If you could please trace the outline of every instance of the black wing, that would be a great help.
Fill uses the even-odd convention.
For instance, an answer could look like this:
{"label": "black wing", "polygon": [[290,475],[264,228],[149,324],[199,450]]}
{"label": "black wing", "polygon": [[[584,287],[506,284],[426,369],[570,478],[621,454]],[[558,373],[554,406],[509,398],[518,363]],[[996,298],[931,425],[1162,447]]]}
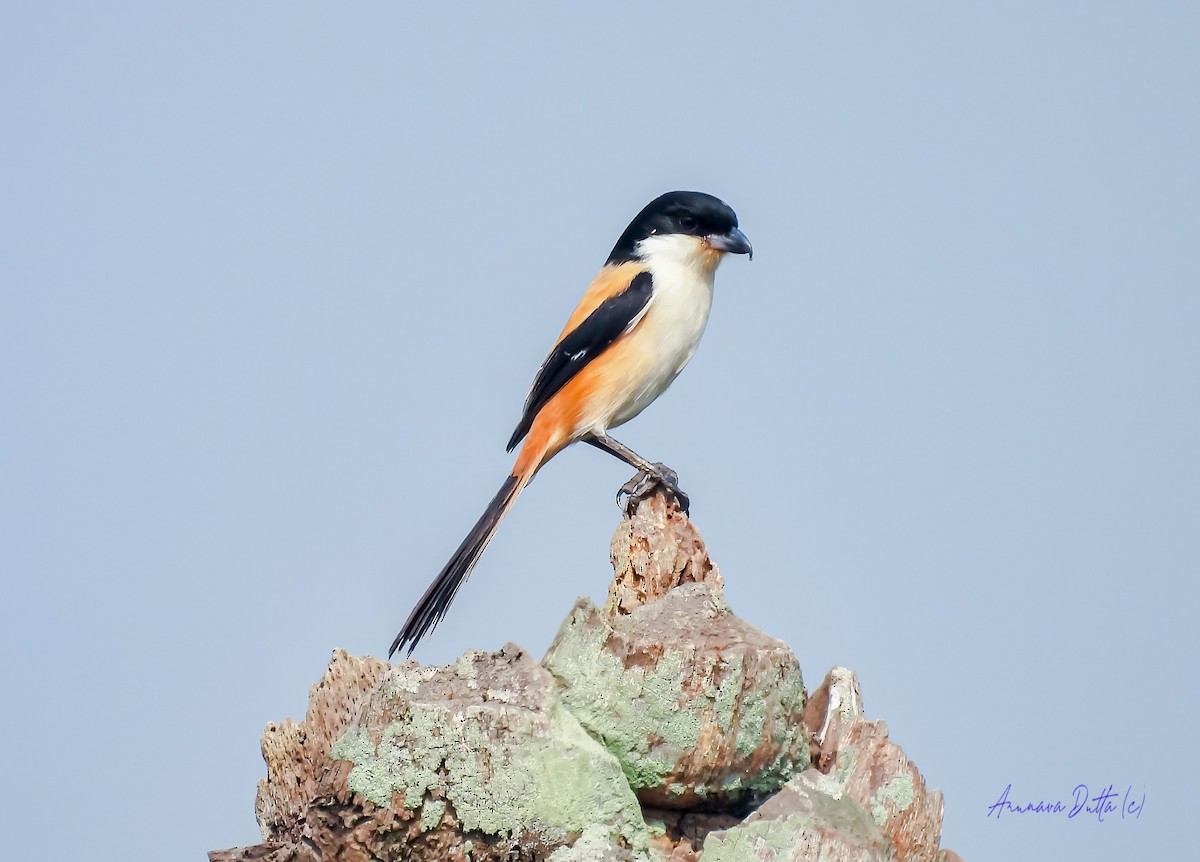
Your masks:
{"label": "black wing", "polygon": [[645,308],[652,295],[652,275],[643,270],[633,278],[627,289],[601,303],[582,323],[555,346],[541,366],[532,386],[521,418],[507,445],[507,450],[512,451],[529,431],[538,412],[559,390],[621,335]]}

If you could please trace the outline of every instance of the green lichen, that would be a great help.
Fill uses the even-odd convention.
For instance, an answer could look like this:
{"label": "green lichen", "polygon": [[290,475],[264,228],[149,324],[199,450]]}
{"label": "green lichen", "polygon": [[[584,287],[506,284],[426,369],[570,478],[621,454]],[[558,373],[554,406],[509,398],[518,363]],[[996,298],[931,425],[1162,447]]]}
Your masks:
{"label": "green lichen", "polygon": [[[777,694],[780,703],[799,712],[804,708],[807,699],[801,670],[798,665],[793,666],[781,666],[781,678],[778,685]],[[776,728],[776,738],[783,738],[789,736],[792,730],[785,721]]]}
{"label": "green lichen", "polygon": [[684,652],[667,649],[651,667],[625,667],[622,661],[603,648],[607,633],[603,626],[587,625],[588,608],[577,608],[560,630],[555,646],[545,663],[547,669],[565,684],[562,701],[579,722],[617,756],[633,789],[656,786],[673,770],[675,759],[651,751],[686,752],[697,746],[703,718],[695,708],[682,703]]}
{"label": "green lichen", "polygon": [[477,676],[476,661],[482,656],[487,655],[478,651],[467,651],[457,659],[452,667],[457,675],[462,679],[467,680],[476,680]]}
{"label": "green lichen", "polygon": [[[602,825],[596,824],[588,827],[572,845],[558,848],[547,858],[547,862],[607,862],[617,857],[621,846],[615,841],[609,829]],[[637,851],[633,856],[634,862],[650,862],[646,851]]]}
{"label": "green lichen", "polygon": [[[710,833],[705,842],[702,855],[705,862],[756,862],[796,858],[799,849],[816,851],[828,843],[830,835],[836,834],[839,844],[864,851],[853,858],[872,859],[891,859],[890,842],[860,807],[844,794],[841,786],[824,775],[808,771],[790,780],[780,794],[790,794],[788,813],[773,818],[755,816],[728,830]],[[800,858],[810,858],[801,851]]]}
{"label": "green lichen", "polygon": [[[771,670],[772,676],[747,680],[746,657],[738,652],[700,656],[666,645],[661,653],[628,664],[610,649],[607,642],[614,633],[594,605],[582,600],[563,624],[543,665],[562,683],[562,701],[583,726],[619,759],[633,789],[662,788],[677,798],[692,792],[704,797],[729,791],[725,782],[692,791],[677,784],[665,787],[703,738],[706,745],[729,744],[738,758],[747,761],[766,748],[776,748],[775,759],[751,773],[732,790],[762,797],[774,791],[809,764],[807,734],[797,718],[806,701],[802,676],[797,666],[784,662]],[[708,679],[702,696],[684,692],[685,686],[694,682],[693,675]],[[695,662],[707,661],[712,664],[697,672]]]}
{"label": "green lichen", "polygon": [[[356,791],[378,806],[385,807],[390,804],[393,782],[392,775],[387,763],[376,757],[376,747],[366,732],[358,728],[351,728],[332,745],[330,752],[331,759],[354,762],[356,766],[352,771]],[[423,788],[415,799],[406,796],[405,806],[412,808],[419,804],[424,794]]]}
{"label": "green lichen", "polygon": [[[715,692],[710,694],[719,727],[722,733],[727,733],[734,727],[736,702],[743,686],[743,670],[744,660],[742,655],[737,654],[723,661],[725,668],[725,675]],[[739,753],[746,755],[739,747]]]}
{"label": "green lichen", "polygon": [[841,800],[845,793],[844,783],[830,775],[812,771],[803,774],[802,779],[805,785],[814,791],[825,795],[834,800]]}
{"label": "green lichen", "polygon": [[423,804],[421,826],[433,821],[435,810],[425,798],[433,788],[452,805],[463,830],[508,837],[528,832],[562,844],[595,823],[608,824],[613,833],[634,849],[647,847],[647,834],[636,798],[625,781],[618,762],[590,737],[558,701],[551,699],[544,719],[524,708],[493,703],[461,705],[452,712],[445,706],[409,702],[401,712],[403,718],[386,726],[377,746],[363,730],[351,729],[331,749],[332,757],[355,763],[347,779],[351,789],[382,808],[390,805],[394,794],[400,794],[404,808],[414,809]]}
{"label": "green lichen", "polygon": [[878,788],[872,800],[872,815],[877,825],[882,825],[888,818],[887,801],[891,801],[897,813],[907,810],[912,804],[915,798],[915,790],[913,776],[905,770],[897,774],[885,785]]}
{"label": "green lichen", "polygon": [[852,749],[848,747],[844,747],[838,750],[835,760],[828,774],[830,778],[843,785],[848,782],[855,769],[857,759]]}
{"label": "green lichen", "polygon": [[[746,691],[735,745],[740,755],[747,756],[758,749],[770,723],[772,740],[778,749],[773,761],[760,771],[747,777],[746,786],[755,794],[760,796],[774,792],[791,777],[806,769],[810,762],[806,731],[800,722],[788,720],[789,715],[798,715],[803,708],[806,699],[801,671],[797,666],[780,665],[775,670],[779,675],[772,686],[761,684]],[[763,691],[774,692],[769,702]]]}
{"label": "green lichen", "polygon": [[781,820],[763,820],[741,824],[729,830],[709,833],[704,843],[702,855],[704,862],[763,862],[767,860],[784,860],[790,858],[787,852],[799,843],[796,825],[791,822],[792,818]]}
{"label": "green lichen", "polygon": [[439,825],[445,812],[445,801],[434,799],[428,799],[422,805],[420,823],[420,828],[422,832],[434,828]]}
{"label": "green lichen", "polygon": [[811,823],[831,828],[846,836],[856,836],[863,841],[880,840],[890,846],[888,839],[882,837],[875,823],[839,784],[826,776],[810,770],[789,781],[787,786],[798,791],[811,802]]}
{"label": "green lichen", "polygon": [[740,721],[735,739],[735,747],[739,755],[746,757],[750,756],[757,748],[762,740],[766,717],[766,700],[759,692],[752,690],[747,692],[743,700]]}

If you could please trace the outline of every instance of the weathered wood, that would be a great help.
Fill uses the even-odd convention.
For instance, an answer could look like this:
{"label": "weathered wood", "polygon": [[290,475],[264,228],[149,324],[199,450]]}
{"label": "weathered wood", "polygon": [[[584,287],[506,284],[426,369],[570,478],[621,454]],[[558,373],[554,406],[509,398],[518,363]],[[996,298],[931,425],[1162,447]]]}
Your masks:
{"label": "weathered wood", "polygon": [[618,757],[641,803],[666,808],[700,808],[730,811],[754,804],[779,789],[794,774],[809,765],[808,737],[801,720],[805,694],[799,664],[787,646],[737,618],[707,583],[687,583],[627,615],[609,618],[587,599],[581,599],[562,627],[543,662],[562,686],[562,700],[588,731]]}
{"label": "weathered wood", "polygon": [[321,862],[310,848],[300,845],[269,842],[267,843],[245,847],[211,851],[207,854],[210,862]]}
{"label": "weathered wood", "polygon": [[324,675],[310,690],[309,704],[305,719],[299,723],[289,719],[267,725],[261,741],[262,755],[267,767],[267,776],[259,783],[256,801],[256,815],[265,839],[295,843],[305,836],[308,813],[315,800],[328,793],[335,775],[342,767],[329,757],[330,748],[356,720],[363,701],[389,673],[389,664],[371,657],[355,657],[341,649],[335,650]]}
{"label": "weathered wood", "polygon": [[896,858],[891,841],[865,811],[855,803],[838,783],[813,768],[791,779],[786,786],[738,825],[727,830],[710,833],[705,840],[701,857],[702,862],[741,862],[752,859],[776,862],[893,862]]}
{"label": "weathered wood", "polygon": [[699,532],[672,500],[659,493],[638,502],[631,513],[620,522],[609,546],[614,573],[604,610],[610,616],[630,614],[638,608],[661,599],[677,586],[688,583],[709,583],[717,596],[723,596],[723,580],[718,569],[712,562]]}
{"label": "weathered wood", "polygon": [[[391,666],[371,660],[359,663],[343,653],[336,653],[322,682],[315,687],[309,713],[300,725],[268,728],[264,752],[270,766],[259,796],[260,825],[269,841],[312,850],[315,859],[354,861],[429,859],[478,862],[540,859],[580,841],[616,862],[643,859],[648,839],[638,805],[614,758],[586,734],[560,703],[552,677],[521,649],[511,645],[496,653],[470,652],[447,668],[422,668],[413,661]],[[279,862],[290,859],[279,849]]]}
{"label": "weathered wood", "polygon": [[639,502],[620,524],[610,546],[615,576],[603,611],[584,598],[575,605],[541,666],[513,644],[495,653],[469,652],[448,668],[425,668],[335,652],[323,677],[312,689],[305,719],[268,725],[261,744],[267,771],[255,803],[264,843],[209,853],[210,862],[728,862],[962,861],[938,847],[943,804],[877,721],[866,720],[855,674],[836,667],[809,699],[791,649],[734,616],[724,602],[722,580],[693,524],[660,494]]}
{"label": "weathered wood", "polygon": [[814,760],[820,769],[839,782],[849,797],[870,814],[883,833],[891,839],[898,862],[938,862],[943,803],[941,791],[927,789],[919,770],[890,739],[885,722],[866,720],[858,682],[852,671],[835,666],[812,696],[805,718],[818,750]]}

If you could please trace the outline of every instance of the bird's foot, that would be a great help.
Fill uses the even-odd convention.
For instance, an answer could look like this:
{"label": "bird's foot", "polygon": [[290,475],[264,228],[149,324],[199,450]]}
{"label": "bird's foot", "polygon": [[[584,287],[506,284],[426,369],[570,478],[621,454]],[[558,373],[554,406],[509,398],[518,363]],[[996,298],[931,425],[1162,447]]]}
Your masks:
{"label": "bird's foot", "polygon": [[652,495],[659,487],[674,498],[679,508],[686,516],[690,512],[690,498],[678,487],[678,474],[663,464],[655,462],[651,467],[653,472],[639,470],[637,474],[620,488],[617,495],[617,500],[627,515],[631,515],[638,502]]}

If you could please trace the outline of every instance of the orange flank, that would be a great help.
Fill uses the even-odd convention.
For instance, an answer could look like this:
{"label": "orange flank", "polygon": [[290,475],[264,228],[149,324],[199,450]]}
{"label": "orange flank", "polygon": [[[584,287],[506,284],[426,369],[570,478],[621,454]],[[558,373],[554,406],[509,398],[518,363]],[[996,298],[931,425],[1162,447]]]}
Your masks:
{"label": "orange flank", "polygon": [[569,444],[593,433],[605,433],[612,418],[612,406],[626,401],[632,382],[641,378],[636,369],[644,359],[644,353],[633,336],[641,324],[641,320],[631,330],[623,334],[604,351],[602,360],[587,364],[543,405],[536,416],[514,466],[513,474],[526,482],[550,459]]}
{"label": "orange flank", "polygon": [[[539,409],[517,458],[512,473],[525,485],[541,467],[566,446],[592,431],[597,420],[601,418],[597,408],[613,403],[612,396],[620,381],[628,377],[622,372],[632,358],[623,347],[629,333],[625,333],[604,351],[604,362],[594,362],[584,367]],[[555,347],[605,301],[625,291],[644,266],[635,262],[602,267],[574,310],[556,341]]]}

